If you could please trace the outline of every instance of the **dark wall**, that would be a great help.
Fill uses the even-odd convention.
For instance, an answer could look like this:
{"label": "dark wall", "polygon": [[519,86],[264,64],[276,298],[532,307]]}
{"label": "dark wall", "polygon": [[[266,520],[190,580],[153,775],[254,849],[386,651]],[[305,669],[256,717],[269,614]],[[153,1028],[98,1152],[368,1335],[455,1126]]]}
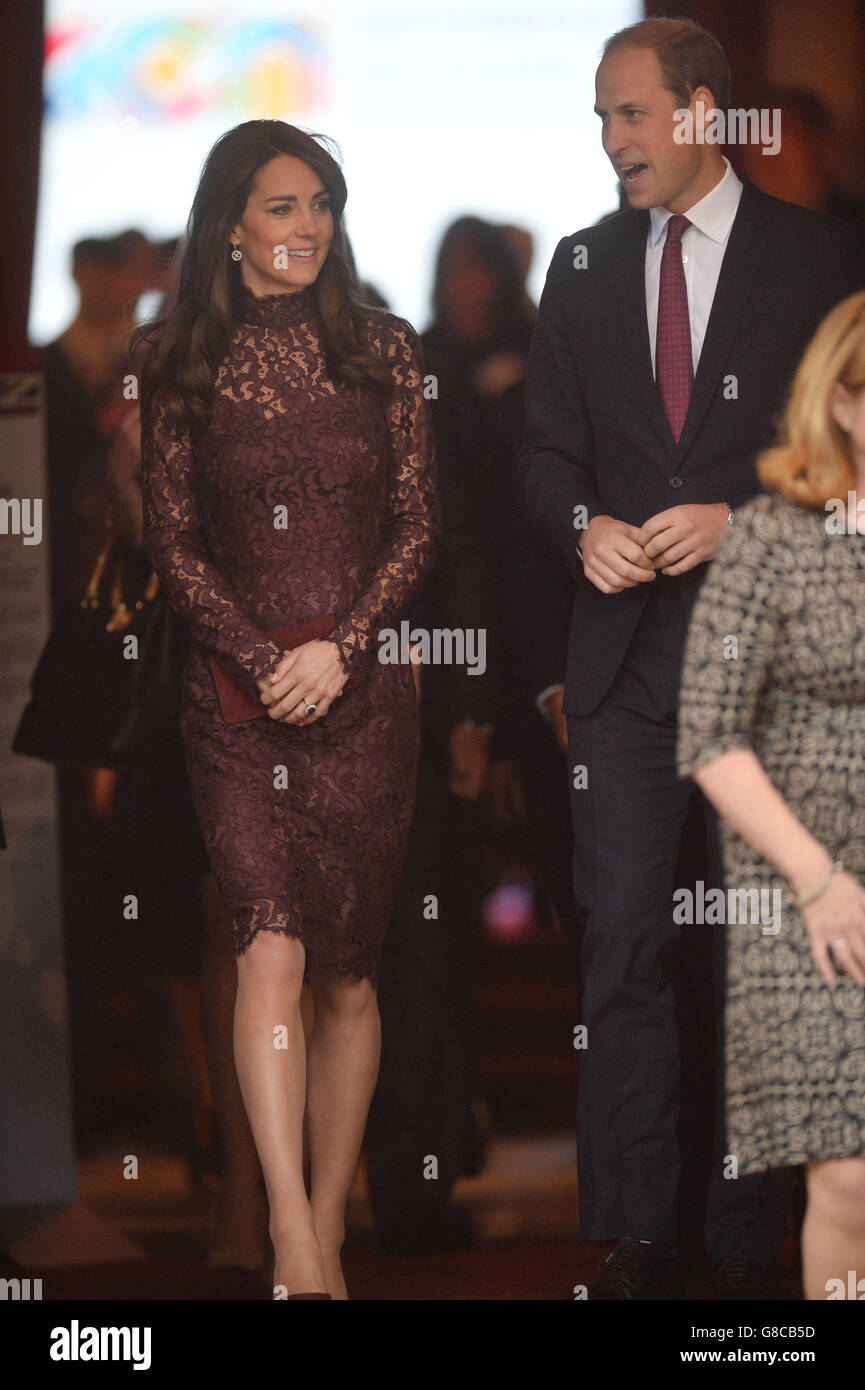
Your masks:
{"label": "dark wall", "polygon": [[27,342],[26,327],[29,304],[38,186],[42,100],[43,0],[28,0],[27,4],[0,5],[0,128],[5,135],[0,163],[0,206],[4,215],[3,249],[0,265],[0,370],[24,370],[36,367],[37,355]]}
{"label": "dark wall", "polygon": [[766,75],[767,0],[739,0],[738,4],[725,0],[680,0],[672,5],[645,0],[645,17],[689,18],[702,25],[716,37],[726,52],[732,73],[734,105],[736,92],[760,84]]}

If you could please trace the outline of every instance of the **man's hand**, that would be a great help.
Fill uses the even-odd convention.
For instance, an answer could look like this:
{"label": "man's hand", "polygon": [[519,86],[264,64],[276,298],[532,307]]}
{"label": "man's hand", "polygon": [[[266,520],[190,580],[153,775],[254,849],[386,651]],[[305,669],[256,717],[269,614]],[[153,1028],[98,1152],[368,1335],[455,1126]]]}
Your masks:
{"label": "man's hand", "polygon": [[482,396],[497,397],[512,385],[524,379],[526,363],[522,355],[513,351],[504,350],[492,354],[483,359],[475,369],[473,381],[475,388]]}
{"label": "man's hand", "polygon": [[551,722],[553,732],[559,747],[563,752],[567,753],[567,720],[562,708],[564,688],[560,687],[548,696],[545,702],[545,706]]}
{"label": "man's hand", "polygon": [[594,516],[585,528],[581,547],[585,574],[602,593],[615,593],[655,578],[655,567],[641,546],[639,528],[604,514]]}
{"label": "man's hand", "polygon": [[88,805],[94,819],[101,822],[109,821],[113,812],[115,792],[118,775],[117,769],[99,768],[86,768],[84,772],[84,782]]}
{"label": "man's hand", "polygon": [[665,510],[648,519],[636,534],[636,540],[652,564],[664,574],[674,576],[682,574],[714,556],[727,519],[727,507],[725,503],[712,504],[683,504]]}

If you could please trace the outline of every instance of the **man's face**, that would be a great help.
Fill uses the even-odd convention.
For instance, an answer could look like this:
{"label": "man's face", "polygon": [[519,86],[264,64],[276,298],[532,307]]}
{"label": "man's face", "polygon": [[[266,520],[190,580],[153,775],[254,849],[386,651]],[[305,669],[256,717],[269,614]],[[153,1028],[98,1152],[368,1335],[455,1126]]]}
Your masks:
{"label": "man's face", "polygon": [[[705,191],[707,162],[717,165],[718,149],[715,145],[676,142],[673,135],[677,125],[674,114],[681,104],[664,84],[657,56],[652,49],[625,46],[605,56],[596,73],[596,112],[602,120],[602,145],[623,185],[631,207],[644,209],[663,205],[674,212],[686,211]],[[714,104],[709,90],[703,86],[693,93],[690,109],[694,112],[697,100],[702,99],[707,110]]]}

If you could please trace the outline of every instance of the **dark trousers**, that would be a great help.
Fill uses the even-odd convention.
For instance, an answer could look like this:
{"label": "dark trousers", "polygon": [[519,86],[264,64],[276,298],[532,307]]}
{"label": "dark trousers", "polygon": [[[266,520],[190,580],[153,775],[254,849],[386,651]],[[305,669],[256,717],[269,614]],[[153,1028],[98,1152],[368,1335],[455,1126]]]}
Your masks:
{"label": "dark trousers", "polygon": [[570,945],[578,952],[581,943],[582,923],[573,900],[573,839],[570,821],[568,787],[563,776],[567,761],[556,741],[552,730],[536,712],[531,710],[520,726],[517,756],[525,799],[526,817],[519,824],[519,832],[531,858],[539,910],[548,916],[553,909]]}
{"label": "dark trousers", "polygon": [[[713,1262],[740,1250],[771,1268],[781,1247],[792,1181],[789,1171],[738,1179],[726,1157],[723,1127],[723,1050],[724,928],[674,923],[674,890],[695,885],[682,880],[682,845],[687,828],[703,821],[705,889],[724,886],[716,815],[693,782],[675,775],[678,693],[686,620],[675,583],[659,574],[623,664],[607,696],[589,716],[568,718],[575,896],[587,919],[582,953],[583,1015],[588,1042],[581,1054],[578,1124],[581,1233],[597,1241],[629,1236],[673,1244],[682,1242],[683,1140],[691,1148],[693,1136],[682,1133],[683,1080],[699,1086],[713,1101],[701,1110],[712,1133],[705,1210],[705,1247]],[[691,1020],[691,1038],[683,1052],[682,1001]],[[574,786],[575,768],[586,767],[585,786]],[[706,1057],[695,1076],[695,1053]]]}
{"label": "dark trousers", "polygon": [[[466,855],[469,851],[476,880],[478,873],[477,849],[467,819],[476,808],[463,806],[450,796],[444,774],[422,748],[418,777],[417,798],[398,895],[382,952],[379,997],[382,1031],[381,1067],[366,1129],[370,1194],[377,1226],[382,1233],[392,1225],[403,1235],[441,1213],[462,1170],[467,1109],[471,1099],[471,1077],[476,1040],[473,1004],[471,999],[473,938],[464,918]],[[430,897],[437,903],[431,916]]]}

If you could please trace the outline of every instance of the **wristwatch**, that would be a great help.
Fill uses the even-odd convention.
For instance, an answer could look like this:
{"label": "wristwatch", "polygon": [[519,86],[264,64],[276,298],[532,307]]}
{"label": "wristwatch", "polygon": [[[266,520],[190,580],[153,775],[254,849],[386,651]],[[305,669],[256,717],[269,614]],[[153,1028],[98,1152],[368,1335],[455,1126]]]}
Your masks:
{"label": "wristwatch", "polygon": [[727,508],[728,513],[724,523],[730,526],[734,525],[734,513],[729,503],[725,501],[724,504]]}

